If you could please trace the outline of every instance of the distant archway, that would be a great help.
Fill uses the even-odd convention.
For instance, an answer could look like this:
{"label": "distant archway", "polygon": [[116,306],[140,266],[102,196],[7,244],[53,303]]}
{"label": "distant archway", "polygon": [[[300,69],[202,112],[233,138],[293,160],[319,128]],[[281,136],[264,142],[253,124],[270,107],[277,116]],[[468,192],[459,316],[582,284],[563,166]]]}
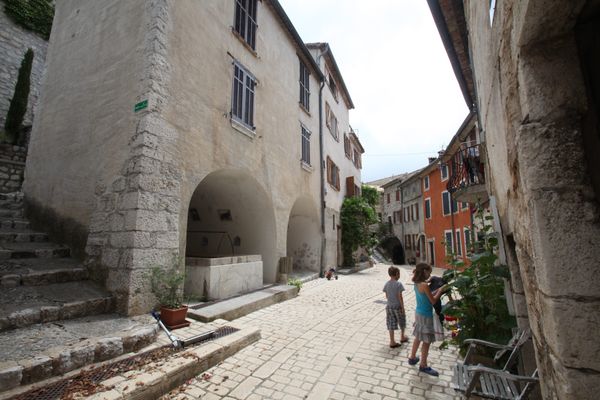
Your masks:
{"label": "distant archway", "polygon": [[261,255],[263,264],[263,281],[270,283],[276,280],[276,233],[274,212],[271,200],[258,182],[246,172],[239,170],[218,170],[207,175],[199,184],[193,194],[189,204],[186,244],[186,257],[196,257],[211,258],[246,255]]}
{"label": "distant archway", "polygon": [[319,222],[319,217],[317,209],[312,200],[306,197],[300,197],[294,204],[290,213],[287,232],[287,257],[293,257],[293,271],[296,272],[308,271],[313,272],[319,272],[320,268],[320,258],[321,250]]}
{"label": "distant archway", "polygon": [[381,242],[381,246],[384,250],[388,257],[391,258],[393,263],[397,265],[404,265],[406,262],[404,249],[400,240],[396,236],[392,236],[385,239]]}

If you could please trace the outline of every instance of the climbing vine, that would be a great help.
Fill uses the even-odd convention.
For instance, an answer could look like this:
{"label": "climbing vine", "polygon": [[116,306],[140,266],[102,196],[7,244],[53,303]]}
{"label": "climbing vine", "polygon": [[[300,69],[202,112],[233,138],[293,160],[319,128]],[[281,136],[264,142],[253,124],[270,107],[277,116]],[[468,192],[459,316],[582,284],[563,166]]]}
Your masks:
{"label": "climbing vine", "polygon": [[3,0],[5,4],[4,8],[7,15],[16,23],[24,28],[34,32],[38,34],[48,41],[54,16],[54,6],[52,0]]}

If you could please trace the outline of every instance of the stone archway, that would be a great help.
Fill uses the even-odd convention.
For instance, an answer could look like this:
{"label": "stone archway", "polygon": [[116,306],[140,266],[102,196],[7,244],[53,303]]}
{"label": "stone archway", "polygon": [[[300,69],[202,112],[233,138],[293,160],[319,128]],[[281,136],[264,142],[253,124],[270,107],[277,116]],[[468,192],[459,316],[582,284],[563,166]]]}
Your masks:
{"label": "stone archway", "polygon": [[227,169],[215,171],[206,176],[198,185],[190,199],[186,237],[186,284],[185,289],[188,294],[212,299],[223,298],[260,288],[265,283],[274,282],[276,277],[276,226],[274,212],[271,200],[266,192],[254,178],[244,171]]}
{"label": "stone archway", "polygon": [[392,259],[392,262],[397,265],[404,265],[406,262],[404,248],[401,241],[395,236],[391,236],[383,240],[380,245],[384,250],[387,256]]}
{"label": "stone archway", "polygon": [[287,256],[293,258],[293,272],[296,274],[320,272],[321,240],[318,211],[311,198],[302,197],[296,200],[290,213],[287,232]]}

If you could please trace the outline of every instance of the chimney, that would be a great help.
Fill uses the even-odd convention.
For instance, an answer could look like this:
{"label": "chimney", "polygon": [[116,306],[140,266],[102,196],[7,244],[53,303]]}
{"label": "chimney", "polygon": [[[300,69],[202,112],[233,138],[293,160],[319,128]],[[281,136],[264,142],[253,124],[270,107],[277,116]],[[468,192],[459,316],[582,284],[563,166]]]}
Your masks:
{"label": "chimney", "polygon": [[430,164],[436,160],[436,158],[434,157],[429,157],[428,159],[428,163]]}

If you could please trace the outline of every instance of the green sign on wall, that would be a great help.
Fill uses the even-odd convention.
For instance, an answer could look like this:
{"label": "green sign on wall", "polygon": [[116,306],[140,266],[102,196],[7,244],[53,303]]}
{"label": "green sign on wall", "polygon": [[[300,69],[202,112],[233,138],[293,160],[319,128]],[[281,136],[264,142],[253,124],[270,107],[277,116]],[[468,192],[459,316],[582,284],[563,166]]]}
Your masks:
{"label": "green sign on wall", "polygon": [[148,100],[147,99],[135,104],[134,108],[134,112],[137,112],[143,109],[147,108],[148,104]]}

